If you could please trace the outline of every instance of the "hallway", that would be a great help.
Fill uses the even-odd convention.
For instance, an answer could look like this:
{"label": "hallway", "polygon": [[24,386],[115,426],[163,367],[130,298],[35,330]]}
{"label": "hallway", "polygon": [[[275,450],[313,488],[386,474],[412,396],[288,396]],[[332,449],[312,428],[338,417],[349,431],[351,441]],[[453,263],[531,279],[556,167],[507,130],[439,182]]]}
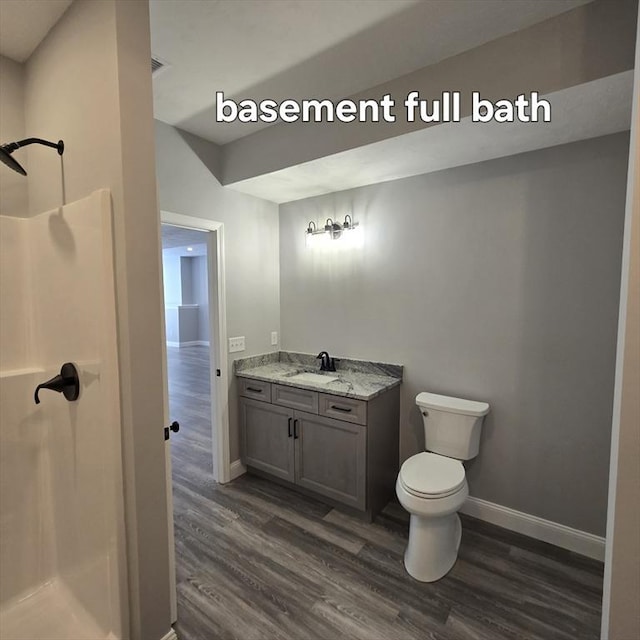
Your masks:
{"label": "hallway", "polygon": [[192,346],[180,348],[167,346],[170,417],[170,421],[177,420],[180,424],[180,432],[171,438],[172,467],[184,468],[184,465],[195,465],[193,472],[213,474],[210,387],[209,348],[204,346]]}

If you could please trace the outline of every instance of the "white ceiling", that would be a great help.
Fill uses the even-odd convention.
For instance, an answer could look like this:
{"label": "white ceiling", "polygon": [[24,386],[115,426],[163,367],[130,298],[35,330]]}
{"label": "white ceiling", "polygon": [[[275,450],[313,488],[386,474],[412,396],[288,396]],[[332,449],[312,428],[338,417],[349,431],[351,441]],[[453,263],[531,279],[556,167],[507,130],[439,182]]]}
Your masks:
{"label": "white ceiling", "polygon": [[590,0],[349,0],[190,0],[150,0],[152,52],[169,63],[169,67],[154,77],[154,111],[157,119],[220,144],[242,137],[268,125],[254,124],[215,123],[215,91],[223,91],[227,97],[280,100],[319,97],[337,98],[349,96],[569,10]]}
{"label": "white ceiling", "polygon": [[70,5],[73,0],[0,0],[0,54],[21,63],[27,60],[32,53]]}
{"label": "white ceiling", "polygon": [[553,118],[550,123],[472,123],[469,117],[461,122],[434,126],[336,154],[229,185],[233,189],[278,203],[334,192],[430,172],[628,130],[630,126],[633,84],[633,70],[546,95],[552,104]]}
{"label": "white ceiling", "polygon": [[[204,232],[192,229],[166,224],[161,224],[161,230],[162,246],[163,250],[172,249],[176,249],[177,254],[187,256],[206,255],[207,251],[207,244],[206,246],[208,232]],[[186,247],[192,247],[193,251],[188,251]]]}
{"label": "white ceiling", "polygon": [[[217,89],[234,98],[271,99],[349,96],[576,7],[590,0],[240,0],[150,0],[152,51],[170,64],[168,68],[154,77],[154,105],[156,118],[222,145],[268,125],[219,124],[214,121],[214,95]],[[554,116],[552,124],[541,125],[460,123],[429,128],[236,183],[231,188],[280,203],[311,196],[419,174],[625,130],[629,127],[631,96],[631,74],[621,74],[551,94]],[[73,0],[0,0],[0,54],[24,63]],[[204,246],[197,232],[163,226],[163,247]]]}

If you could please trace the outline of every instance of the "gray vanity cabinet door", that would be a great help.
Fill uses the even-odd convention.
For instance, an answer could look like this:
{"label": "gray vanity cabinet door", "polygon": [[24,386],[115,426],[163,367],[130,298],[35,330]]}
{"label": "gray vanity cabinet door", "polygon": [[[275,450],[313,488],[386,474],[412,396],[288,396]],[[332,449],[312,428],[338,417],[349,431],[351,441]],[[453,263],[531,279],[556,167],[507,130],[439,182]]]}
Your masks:
{"label": "gray vanity cabinet door", "polygon": [[240,398],[240,420],[242,432],[243,454],[243,460],[245,464],[283,479],[293,482],[295,477],[294,470],[294,445],[292,419],[293,412],[289,409],[276,406],[252,399]]}
{"label": "gray vanity cabinet door", "polygon": [[295,423],[295,480],[296,484],[350,506],[362,510],[366,508],[366,427],[342,421],[296,411],[294,415]]}

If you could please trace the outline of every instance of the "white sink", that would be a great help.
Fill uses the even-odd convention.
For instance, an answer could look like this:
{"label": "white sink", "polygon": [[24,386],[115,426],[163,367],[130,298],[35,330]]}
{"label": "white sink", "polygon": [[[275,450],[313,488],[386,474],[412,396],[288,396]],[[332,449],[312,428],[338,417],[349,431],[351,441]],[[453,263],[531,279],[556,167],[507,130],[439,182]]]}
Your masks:
{"label": "white sink", "polygon": [[287,380],[294,382],[308,383],[321,384],[328,384],[340,379],[336,376],[324,375],[305,372],[287,378]]}

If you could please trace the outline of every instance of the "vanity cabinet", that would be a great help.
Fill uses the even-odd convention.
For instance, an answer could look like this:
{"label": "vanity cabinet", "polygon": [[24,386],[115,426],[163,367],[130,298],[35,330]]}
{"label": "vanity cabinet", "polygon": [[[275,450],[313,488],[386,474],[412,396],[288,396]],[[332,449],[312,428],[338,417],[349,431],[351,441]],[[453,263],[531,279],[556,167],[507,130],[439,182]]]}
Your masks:
{"label": "vanity cabinet", "polygon": [[365,427],[334,419],[303,413],[296,412],[296,439],[294,444],[295,466],[295,484],[347,505],[363,511],[366,506],[366,431]]}
{"label": "vanity cabinet", "polygon": [[395,387],[368,401],[350,398],[283,385],[240,379],[240,417],[242,460],[248,469],[295,486],[308,493],[326,498],[332,503],[346,506],[372,517],[393,497],[398,468],[399,404],[399,387]]}
{"label": "vanity cabinet", "polygon": [[294,464],[294,441],[292,435],[292,412],[288,409],[273,405],[254,399],[242,398],[240,405],[243,442],[244,463],[250,466],[282,479],[295,482]]}

